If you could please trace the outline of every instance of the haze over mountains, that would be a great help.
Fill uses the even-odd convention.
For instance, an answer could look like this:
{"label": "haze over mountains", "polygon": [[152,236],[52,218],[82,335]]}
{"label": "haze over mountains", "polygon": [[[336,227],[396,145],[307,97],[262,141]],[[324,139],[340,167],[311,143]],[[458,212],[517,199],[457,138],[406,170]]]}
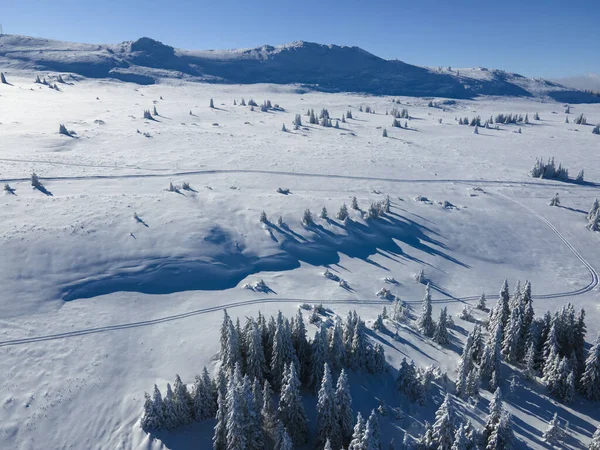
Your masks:
{"label": "haze over mountains", "polygon": [[416,66],[397,60],[385,60],[356,47],[317,44],[300,41],[276,47],[267,46],[251,49],[194,51],[176,49],[150,38],[142,38],[132,42],[103,45],[73,43],[14,35],[0,35],[0,66],[5,70],[16,69],[43,70],[72,73],[93,78],[112,78],[146,85],[153,84],[160,78],[178,78],[195,81],[242,84],[264,83],[291,84],[325,92],[355,92],[379,95],[432,96],[463,99],[484,95],[511,96],[543,98],[572,103],[600,103],[600,98],[558,83],[536,78],[530,78],[496,69],[456,69],[452,68],[432,69]]}

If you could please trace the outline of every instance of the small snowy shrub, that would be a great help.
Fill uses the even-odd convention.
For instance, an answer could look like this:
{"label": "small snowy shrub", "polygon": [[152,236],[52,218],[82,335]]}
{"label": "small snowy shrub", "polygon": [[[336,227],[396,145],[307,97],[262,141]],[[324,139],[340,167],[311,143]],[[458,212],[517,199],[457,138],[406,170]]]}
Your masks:
{"label": "small snowy shrub", "polygon": [[421,268],[414,276],[415,281],[418,283],[423,284],[426,282],[426,278],[424,273],[424,269]]}

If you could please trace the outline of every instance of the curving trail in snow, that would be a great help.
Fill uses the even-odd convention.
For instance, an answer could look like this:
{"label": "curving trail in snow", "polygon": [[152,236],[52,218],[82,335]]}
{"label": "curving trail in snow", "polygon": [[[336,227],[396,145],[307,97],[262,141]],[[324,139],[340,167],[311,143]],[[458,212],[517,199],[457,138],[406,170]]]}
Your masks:
{"label": "curving trail in snow", "polygon": [[[536,181],[488,180],[482,179],[403,179],[379,177],[297,172],[261,170],[255,169],[213,169],[199,170],[195,169],[172,172],[167,169],[147,169],[136,167],[97,166],[74,163],[56,163],[45,161],[40,162],[51,164],[109,168],[124,170],[140,170],[161,172],[165,173],[147,173],[112,175],[93,175],[71,176],[43,177],[41,181],[78,181],[95,180],[155,178],[226,174],[258,174],[275,176],[307,177],[367,181],[376,181],[396,183],[453,183],[534,186],[542,186],[547,187],[553,184],[563,185],[566,183],[550,180],[544,182]],[[11,178],[0,179],[1,183],[29,182],[31,177]],[[599,188],[600,184],[587,182],[583,183],[569,183],[570,186],[589,188]],[[31,162],[25,160],[5,159],[7,161]]]}
{"label": "curving trail in snow", "polygon": [[[381,305],[389,304],[389,300],[373,299],[324,299],[266,298],[261,298],[242,301],[232,302],[148,320],[82,329],[68,332],[0,341],[0,347],[5,347],[31,343],[47,341],[147,326],[174,321],[227,309],[266,303],[322,303],[328,305],[362,305],[366,304]],[[246,170],[206,170],[208,171],[185,172],[177,174],[155,174],[112,176],[68,177],[45,178],[52,180],[79,180],[105,178],[159,177],[189,174],[248,173],[280,174],[290,176],[324,177],[342,178],[396,182],[420,182],[443,183],[453,182],[469,184],[475,183],[480,184],[540,184],[549,186],[545,183],[478,180],[405,180],[368,177],[359,177],[336,175],[327,175]],[[582,288],[572,291],[556,293],[533,295],[534,299],[544,299],[570,297],[586,293],[594,289],[599,284],[599,276],[596,270],[550,222],[525,204],[502,193],[496,191],[496,194],[520,206],[546,224],[584,266],[590,274],[590,282]],[[477,301],[480,295],[471,296],[433,299],[432,303],[441,304],[445,303]],[[404,301],[409,304],[416,304],[421,303],[421,299]],[[25,179],[1,180],[0,181],[29,181]]]}

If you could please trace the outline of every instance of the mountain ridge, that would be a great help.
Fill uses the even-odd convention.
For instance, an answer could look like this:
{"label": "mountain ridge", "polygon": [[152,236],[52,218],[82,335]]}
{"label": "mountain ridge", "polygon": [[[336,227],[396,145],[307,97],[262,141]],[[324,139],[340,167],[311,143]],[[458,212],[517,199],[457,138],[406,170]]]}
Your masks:
{"label": "mountain ridge", "polygon": [[162,78],[181,78],[202,82],[244,84],[266,83],[283,84],[296,84],[324,92],[354,92],[377,95],[390,95],[466,99],[484,95],[549,98],[557,101],[575,103],[598,103],[600,99],[590,94],[558,83],[536,78],[528,78],[496,69],[434,69],[413,65],[396,59],[386,60],[359,47],[298,41],[276,46],[265,45],[253,48],[222,50],[192,50],[178,49],[147,37],[118,44],[83,44],[14,35],[0,35],[0,67],[73,73],[92,78],[110,78],[141,84],[153,84]]}

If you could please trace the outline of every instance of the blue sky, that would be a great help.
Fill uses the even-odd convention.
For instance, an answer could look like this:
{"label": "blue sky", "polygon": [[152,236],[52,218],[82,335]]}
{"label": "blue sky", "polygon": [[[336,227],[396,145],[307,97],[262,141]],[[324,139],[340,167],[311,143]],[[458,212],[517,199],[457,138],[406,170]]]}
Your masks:
{"label": "blue sky", "polygon": [[480,66],[505,69],[529,76],[557,77],[600,72],[600,1],[576,2],[551,0],[447,1],[419,0],[324,1],[304,0],[291,1],[191,0],[100,0],[5,0],[0,10],[0,21],[6,33],[36,36],[91,43],[113,43],[149,36],[176,47],[196,49],[250,47],[266,44],[276,45],[296,40],[359,46],[386,59],[396,58],[417,65],[465,67]]}

